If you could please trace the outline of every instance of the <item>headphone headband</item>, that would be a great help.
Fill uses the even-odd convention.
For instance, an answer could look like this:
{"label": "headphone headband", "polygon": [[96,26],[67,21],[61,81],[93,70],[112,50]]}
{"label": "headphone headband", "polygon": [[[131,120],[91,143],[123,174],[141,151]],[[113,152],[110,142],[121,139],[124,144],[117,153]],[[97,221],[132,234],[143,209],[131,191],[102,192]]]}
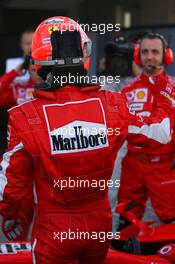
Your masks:
{"label": "headphone headband", "polygon": [[168,46],[169,46],[167,41],[164,36],[158,33],[155,33],[151,32],[149,33],[148,33],[141,38],[140,43],[145,39],[156,39],[156,38],[161,40],[163,45],[164,49],[168,48]]}

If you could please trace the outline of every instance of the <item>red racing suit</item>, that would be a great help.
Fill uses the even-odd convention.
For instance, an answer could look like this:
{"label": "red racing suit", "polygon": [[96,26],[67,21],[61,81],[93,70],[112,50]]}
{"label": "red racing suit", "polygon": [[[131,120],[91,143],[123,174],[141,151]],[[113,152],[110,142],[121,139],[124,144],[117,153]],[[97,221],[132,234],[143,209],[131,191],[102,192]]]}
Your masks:
{"label": "red racing suit", "polygon": [[[15,77],[19,77],[17,71],[13,70],[7,73],[6,73],[0,77],[0,107],[7,108],[9,108],[15,105],[18,105],[30,100],[33,98],[33,87],[35,84],[34,82],[30,80],[22,81]],[[27,209],[28,205],[32,205],[33,203],[33,195],[29,194],[29,196],[25,198],[25,202],[24,200],[21,209],[24,212],[22,213],[26,212],[28,220],[24,222],[28,225],[27,221],[31,221],[32,217],[31,210],[31,206]],[[4,137],[5,138],[1,137],[3,149],[5,145],[4,141],[6,141],[6,133],[4,133]],[[3,126],[2,131],[7,130],[6,126]],[[0,162],[2,158],[0,156]]]}
{"label": "red racing suit", "polygon": [[[175,186],[175,169],[173,169],[172,164],[174,159],[175,145],[175,134],[173,133],[171,142],[166,145],[161,145],[156,148],[144,147],[138,147],[132,142],[128,142],[128,151],[122,162],[122,171],[119,191],[118,196],[118,202],[131,202],[132,211],[140,218],[143,216],[148,197],[150,197],[152,205],[157,215],[161,221],[169,221],[175,219],[175,192],[174,194]],[[138,77],[137,77],[130,83],[123,88],[122,92],[125,96],[130,108],[140,115],[150,116],[153,110],[154,97],[155,89],[159,89],[159,83],[154,88],[149,81],[149,77],[143,73]],[[156,83],[158,79],[163,78],[169,81],[173,85],[175,84],[174,80],[164,72],[153,78]]]}
{"label": "red racing suit", "polygon": [[33,97],[32,93],[34,84],[31,80],[26,81],[22,81],[16,80],[15,79],[18,75],[18,74],[15,70],[9,71],[11,72],[6,73],[0,77],[0,95],[1,93],[0,100],[0,107],[4,107],[7,108],[11,107],[15,105],[18,105],[32,99]]}
{"label": "red racing suit", "polygon": [[[143,118],[130,113],[122,94],[105,91],[98,91],[99,87],[82,88],[74,86],[66,86],[53,92],[35,91],[35,99],[20,106],[15,107],[9,110],[9,124],[10,132],[9,147],[3,158],[1,165],[4,171],[0,173],[1,183],[1,196],[0,208],[3,215],[6,219],[13,219],[17,217],[23,200],[32,190],[33,181],[35,184],[38,202],[32,237],[33,249],[33,262],[49,264],[54,263],[84,263],[101,264],[107,253],[109,236],[111,236],[112,225],[111,212],[107,194],[109,184],[115,184],[110,181],[116,156],[118,151],[125,139],[131,140],[136,144],[157,146],[157,141],[165,144],[170,140],[171,136],[170,120],[168,116],[172,111],[169,100],[164,97],[157,104],[161,107],[156,110],[156,115],[150,118]],[[159,130],[159,136],[155,131]]]}

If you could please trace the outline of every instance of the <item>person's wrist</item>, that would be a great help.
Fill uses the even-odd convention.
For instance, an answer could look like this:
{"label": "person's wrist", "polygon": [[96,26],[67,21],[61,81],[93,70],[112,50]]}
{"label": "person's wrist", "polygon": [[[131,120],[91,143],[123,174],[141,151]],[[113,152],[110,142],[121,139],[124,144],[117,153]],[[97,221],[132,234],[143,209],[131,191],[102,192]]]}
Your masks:
{"label": "person's wrist", "polygon": [[23,70],[22,64],[18,66],[17,66],[15,70],[18,76],[21,76],[25,74],[26,70],[24,68]]}
{"label": "person's wrist", "polygon": [[20,76],[21,74],[19,70],[16,69],[14,70],[17,76]]}

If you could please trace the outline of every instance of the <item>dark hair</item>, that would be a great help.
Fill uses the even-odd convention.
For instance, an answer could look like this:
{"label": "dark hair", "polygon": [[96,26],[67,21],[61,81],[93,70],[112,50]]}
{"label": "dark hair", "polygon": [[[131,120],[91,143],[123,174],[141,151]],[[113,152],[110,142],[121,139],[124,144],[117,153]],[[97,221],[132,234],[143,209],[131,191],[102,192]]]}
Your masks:
{"label": "dark hair", "polygon": [[166,40],[163,35],[162,35],[158,33],[148,32],[150,33],[145,34],[140,40],[140,46],[142,42],[144,39],[160,39],[162,43],[164,52],[165,52],[165,50],[168,46],[168,44]]}
{"label": "dark hair", "polygon": [[20,36],[20,43],[24,34],[29,34],[27,33],[31,34],[29,33],[34,33],[34,30],[32,29],[27,29],[23,31]]}
{"label": "dark hair", "polygon": [[34,33],[34,31],[31,27],[31,29],[29,28],[27,29],[26,29],[20,34],[22,35],[26,33]]}

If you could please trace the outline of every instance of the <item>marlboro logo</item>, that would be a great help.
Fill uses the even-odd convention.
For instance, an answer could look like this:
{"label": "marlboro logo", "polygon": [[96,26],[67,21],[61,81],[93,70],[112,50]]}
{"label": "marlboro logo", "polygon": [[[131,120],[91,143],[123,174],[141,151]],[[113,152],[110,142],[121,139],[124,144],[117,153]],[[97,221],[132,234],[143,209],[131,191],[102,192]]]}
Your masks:
{"label": "marlboro logo", "polygon": [[103,107],[99,99],[97,98],[81,101],[71,102],[63,104],[44,105],[44,112],[47,124],[50,141],[51,151],[52,154],[59,154],[93,150],[106,147],[108,146],[108,142],[106,124]]}

